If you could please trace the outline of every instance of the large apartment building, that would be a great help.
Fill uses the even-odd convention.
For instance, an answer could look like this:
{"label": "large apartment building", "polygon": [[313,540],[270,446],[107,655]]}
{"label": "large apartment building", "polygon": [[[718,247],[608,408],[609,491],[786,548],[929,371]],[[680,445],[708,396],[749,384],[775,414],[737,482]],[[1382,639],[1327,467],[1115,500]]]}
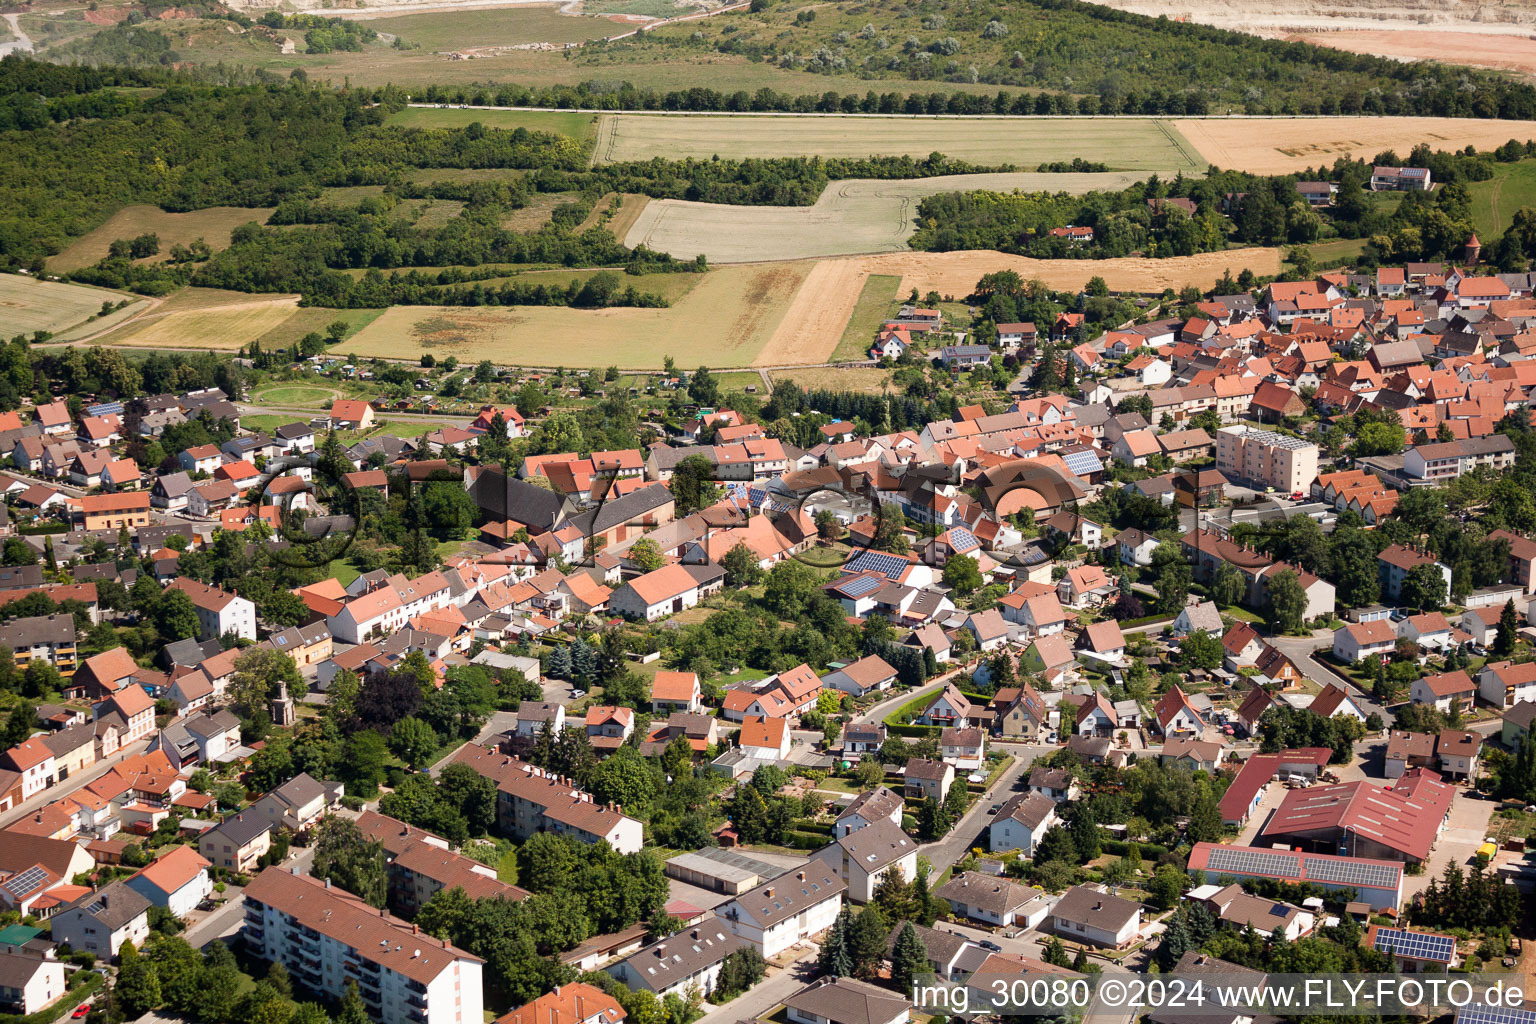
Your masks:
{"label": "large apartment building", "polygon": [[355,982],[371,1019],[387,1024],[483,1024],[482,961],[320,879],[270,866],[245,889],[244,935],[249,949],[265,960],[283,963],[293,980],[305,989],[339,1000],[344,996],[348,982]]}
{"label": "large apartment building", "polygon": [[604,841],[620,853],[638,853],[644,843],[642,823],[623,814],[621,807],[611,803],[600,803],[570,779],[555,775],[517,758],[504,755],[474,744],[468,744],[455,756],[455,760],[470,765],[480,774],[495,781],[498,787],[498,830],[521,841],[538,832],[551,832],[589,843]]}
{"label": "large apartment building", "polygon": [[1220,428],[1217,435],[1216,468],[1230,480],[1258,487],[1268,487],[1284,493],[1301,492],[1308,488],[1317,475],[1319,449],[1316,444],[1276,432],[1243,425]]}

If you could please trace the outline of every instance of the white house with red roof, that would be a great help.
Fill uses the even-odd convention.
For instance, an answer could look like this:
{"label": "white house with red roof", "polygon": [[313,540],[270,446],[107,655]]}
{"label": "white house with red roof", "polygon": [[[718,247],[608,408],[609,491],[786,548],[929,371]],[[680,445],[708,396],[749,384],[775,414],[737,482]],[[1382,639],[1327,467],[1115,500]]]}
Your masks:
{"label": "white house with red roof", "polygon": [[1390,622],[1383,620],[1373,620],[1368,622],[1352,623],[1338,629],[1334,635],[1332,648],[1334,656],[1342,661],[1352,664],[1365,658],[1389,655],[1394,650],[1398,638],[1397,633]]}
{"label": "white house with red roof", "polygon": [[1346,692],[1335,684],[1329,683],[1313,700],[1307,709],[1324,718],[1331,718],[1340,715],[1351,717],[1363,722],[1368,716],[1358,703]]}
{"label": "white house with red roof", "polygon": [[205,584],[181,575],[168,584],[167,590],[179,590],[189,597],[196,611],[199,622],[200,639],[216,639],[227,634],[252,641],[256,639],[256,618],[255,605],[250,601],[235,594]]}
{"label": "white house with red roof", "polygon": [[368,402],[360,400],[336,400],[329,411],[329,427],[338,430],[365,430],[373,425],[375,418],[374,410]]}
{"label": "white house with red roof", "polygon": [[1193,705],[1184,690],[1175,683],[1158,702],[1155,708],[1155,717],[1164,736],[1182,733],[1197,733],[1203,730],[1205,723],[1203,718]]}
{"label": "white house with red roof", "polygon": [[510,406],[502,407],[487,405],[482,407],[477,416],[468,429],[477,434],[483,434],[489,431],[496,415],[500,413],[505,425],[506,435],[509,439],[523,436],[526,432],[524,428],[525,420],[515,407]]}

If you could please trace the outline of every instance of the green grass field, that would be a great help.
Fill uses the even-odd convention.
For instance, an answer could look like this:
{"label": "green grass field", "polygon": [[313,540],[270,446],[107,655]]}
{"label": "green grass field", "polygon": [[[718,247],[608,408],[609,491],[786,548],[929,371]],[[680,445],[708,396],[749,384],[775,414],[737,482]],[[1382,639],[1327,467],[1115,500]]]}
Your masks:
{"label": "green grass field", "polygon": [[890,116],[881,118],[822,116],[763,117],[716,115],[603,114],[597,133],[596,159],[601,162],[643,160],[658,156],[671,159],[725,157],[839,156],[906,155],[919,159],[935,152],[989,166],[1009,164],[1032,171],[1043,159],[1068,160],[1077,157],[1107,164],[1113,170],[1123,170],[1194,173],[1206,166],[1198,154],[1167,122],[1150,119],[993,119]]}
{"label": "green grass field", "polygon": [[452,107],[408,107],[389,117],[389,123],[402,126],[434,128],[449,127],[462,127],[477,122],[489,128],[512,130],[518,128],[564,135],[584,141],[595,136],[597,115],[572,112],[548,111],[524,111],[456,108]]}
{"label": "green grass field", "polygon": [[337,393],[333,388],[301,384],[279,384],[254,391],[251,396],[253,400],[261,403],[279,405],[303,405],[314,404],[318,408],[326,408]]}
{"label": "green grass field", "polygon": [[606,19],[560,14],[556,7],[530,7],[452,10],[357,19],[380,33],[396,36],[427,51],[448,51],[471,48],[545,42],[557,44],[584,41],[619,33],[624,30]]}
{"label": "green grass field", "polygon": [[4,335],[31,334],[37,331],[56,333],[81,323],[98,314],[105,300],[114,303],[133,296],[89,286],[39,280],[16,274],[2,274],[0,278],[0,318],[4,318]]}
{"label": "green grass field", "polygon": [[870,275],[866,280],[855,308],[843,335],[831,358],[833,362],[851,361],[866,358],[868,350],[872,346],[875,332],[891,312],[891,306],[895,302],[901,278],[895,275]]}
{"label": "green grass field", "polygon": [[1509,228],[1516,211],[1523,207],[1536,206],[1536,159],[1528,159],[1510,164],[1500,163],[1494,165],[1494,177],[1487,181],[1469,183],[1468,187],[1471,194],[1473,223],[1485,247]]}

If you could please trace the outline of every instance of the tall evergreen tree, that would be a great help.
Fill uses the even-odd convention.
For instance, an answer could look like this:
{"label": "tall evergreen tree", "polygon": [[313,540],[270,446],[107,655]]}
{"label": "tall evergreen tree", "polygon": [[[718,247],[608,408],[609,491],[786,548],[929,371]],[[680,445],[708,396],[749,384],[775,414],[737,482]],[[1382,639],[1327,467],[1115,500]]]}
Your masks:
{"label": "tall evergreen tree", "polygon": [[822,941],[818,963],[821,973],[834,978],[850,977],[853,973],[854,967],[849,948],[848,935],[851,910],[846,904]]}
{"label": "tall evergreen tree", "polygon": [[891,983],[898,992],[906,993],[912,989],[915,978],[929,969],[927,950],[910,921],[903,925],[893,949],[891,957]]}

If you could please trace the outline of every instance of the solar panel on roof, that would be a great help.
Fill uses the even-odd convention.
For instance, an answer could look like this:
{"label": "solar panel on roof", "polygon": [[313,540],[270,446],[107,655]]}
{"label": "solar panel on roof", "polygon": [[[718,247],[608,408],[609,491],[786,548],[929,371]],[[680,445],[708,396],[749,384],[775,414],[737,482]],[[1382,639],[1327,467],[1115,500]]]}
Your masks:
{"label": "solar panel on roof", "polygon": [[838,589],[847,597],[854,598],[863,596],[885,585],[886,581],[874,576],[859,576],[851,579],[846,583],[840,585]]}
{"label": "solar panel on roof", "polygon": [[1456,1008],[1455,1024],[1536,1024],[1536,1011],[1512,1007],[1483,1004],[1472,1004]]}
{"label": "solar panel on roof", "polygon": [[1306,874],[1307,880],[1349,886],[1395,889],[1399,884],[1402,871],[1400,866],[1387,863],[1325,858],[1312,858],[1307,861]]}
{"label": "solar panel on roof", "polygon": [[1101,462],[1092,451],[1080,451],[1066,454],[1062,457],[1069,470],[1076,476],[1082,477],[1094,472],[1102,471],[1103,467]]}
{"label": "solar panel on roof", "polygon": [[25,870],[7,882],[7,888],[18,896],[27,894],[43,882],[48,875],[43,868],[35,866]]}
{"label": "solar panel on roof", "polygon": [[1026,565],[1034,565],[1039,564],[1049,559],[1047,553],[1037,548],[1030,548],[1025,551],[1022,557]]}
{"label": "solar panel on roof", "polygon": [[949,530],[951,547],[957,550],[966,550],[980,545],[973,533],[962,527],[954,527]]}
{"label": "solar panel on roof", "polygon": [[884,553],[871,551],[862,551],[851,558],[844,566],[845,572],[859,572],[871,570],[891,578],[900,577],[908,568],[910,563],[906,559]]}
{"label": "solar panel on roof", "polygon": [[1378,928],[1374,937],[1373,948],[1379,952],[1392,952],[1417,959],[1433,960],[1439,962],[1448,963],[1454,958],[1455,940],[1451,937],[1391,928]]}
{"label": "solar panel on roof", "polygon": [[1256,874],[1300,878],[1301,860],[1294,854],[1247,849],[1219,848],[1212,849],[1207,860],[1207,870],[1240,874]]}

